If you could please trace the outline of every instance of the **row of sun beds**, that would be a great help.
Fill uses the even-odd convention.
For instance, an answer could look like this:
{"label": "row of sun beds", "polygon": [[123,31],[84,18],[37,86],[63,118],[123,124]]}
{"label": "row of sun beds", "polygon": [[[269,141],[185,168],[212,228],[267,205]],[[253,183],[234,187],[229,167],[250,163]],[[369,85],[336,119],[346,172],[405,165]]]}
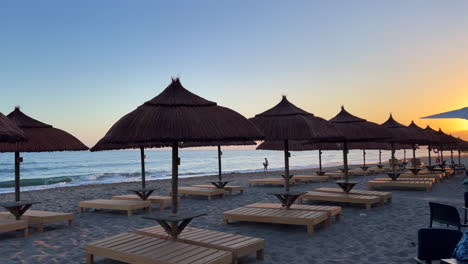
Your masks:
{"label": "row of sun beds", "polygon": [[29,236],[29,227],[33,226],[37,227],[38,232],[44,232],[44,225],[49,223],[60,222],[67,222],[69,226],[72,226],[74,222],[74,215],[70,213],[65,213],[44,211],[32,210],[27,210],[23,215],[20,220],[16,220],[12,214],[8,212],[0,212],[0,233],[7,232],[22,230],[25,237]]}

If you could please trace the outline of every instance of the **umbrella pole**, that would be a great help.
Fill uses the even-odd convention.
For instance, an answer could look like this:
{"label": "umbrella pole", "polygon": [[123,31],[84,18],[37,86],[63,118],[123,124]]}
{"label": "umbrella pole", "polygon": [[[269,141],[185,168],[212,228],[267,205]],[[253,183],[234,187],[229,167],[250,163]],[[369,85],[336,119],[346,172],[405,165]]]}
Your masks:
{"label": "umbrella pole", "polygon": [[217,146],[218,150],[218,178],[220,183],[222,180],[222,169],[221,158],[222,154],[221,147],[220,145]]}
{"label": "umbrella pole", "polygon": [[431,148],[428,144],[428,159],[429,167],[431,168],[432,167],[431,160]]}
{"label": "umbrella pole", "polygon": [[452,166],[454,164],[453,153],[453,149],[451,149],[450,151],[451,161]]}
{"label": "umbrella pole", "polygon": [[404,149],[404,157],[403,162],[406,162],[406,149]]}
{"label": "umbrella pole", "polygon": [[395,162],[395,149],[393,141],[391,144],[391,153],[392,165],[392,169],[394,174],[396,173]]}
{"label": "umbrella pole", "polygon": [[142,183],[142,187],[144,190],[146,186],[145,171],[145,159],[144,148],[142,147],[140,148],[141,160],[141,171]]}
{"label": "umbrella pole", "polygon": [[19,152],[15,152],[15,201],[20,201],[20,164],[21,160],[20,154]]}
{"label": "umbrella pole", "polygon": [[458,164],[461,165],[461,150],[458,150]]}
{"label": "umbrella pole", "polygon": [[343,156],[344,168],[345,180],[347,181],[349,180],[348,171],[348,156],[347,158],[348,150],[348,146],[346,141],[344,141],[343,148]]}
{"label": "umbrella pole", "polygon": [[380,148],[379,150],[379,166],[381,166],[382,165],[381,160],[381,156],[382,152]]}
{"label": "umbrella pole", "polygon": [[443,154],[443,150],[441,147],[440,152],[440,161],[442,165],[444,161]]}
{"label": "umbrella pole", "polygon": [[319,148],[319,170],[321,173],[322,169],[322,152]]}
{"label": "umbrella pole", "polygon": [[413,160],[416,160],[416,146],[417,145],[413,144]]}
{"label": "umbrella pole", "polygon": [[285,182],[285,191],[288,192],[289,192],[289,149],[288,140],[284,140],[284,150],[285,168],[285,176],[284,174]]}
{"label": "umbrella pole", "polygon": [[172,149],[172,213],[176,214],[178,211],[178,167],[180,163],[180,160],[178,156],[178,142],[173,142]]}
{"label": "umbrella pole", "polygon": [[366,167],[366,152],[364,148],[363,151],[363,166]]}

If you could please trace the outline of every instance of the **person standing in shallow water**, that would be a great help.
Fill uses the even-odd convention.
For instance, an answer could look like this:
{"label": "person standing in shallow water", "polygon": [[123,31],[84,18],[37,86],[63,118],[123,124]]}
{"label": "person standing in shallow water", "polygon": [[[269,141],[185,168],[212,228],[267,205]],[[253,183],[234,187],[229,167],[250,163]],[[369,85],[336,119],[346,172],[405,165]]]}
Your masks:
{"label": "person standing in shallow water", "polygon": [[267,172],[268,168],[269,163],[267,158],[265,158],[265,162],[263,163],[264,169],[265,172],[266,170]]}

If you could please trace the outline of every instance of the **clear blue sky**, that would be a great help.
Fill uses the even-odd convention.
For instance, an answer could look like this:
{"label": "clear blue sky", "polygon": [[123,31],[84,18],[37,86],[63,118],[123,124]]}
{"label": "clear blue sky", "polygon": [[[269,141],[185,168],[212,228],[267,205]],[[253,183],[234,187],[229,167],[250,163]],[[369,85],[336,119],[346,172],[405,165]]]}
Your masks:
{"label": "clear blue sky", "polygon": [[420,116],[468,106],[468,1],[332,1],[221,1],[119,1],[115,0],[71,1],[31,1],[4,1],[0,3],[0,112],[9,113],[15,105],[20,105],[25,113],[73,133],[89,145],[94,144],[117,119],[156,95],[169,84],[171,76],[180,76],[182,82],[189,90],[250,117],[271,107],[285,94],[296,104],[317,115],[330,118],[339,111],[339,106],[344,103],[351,112],[377,122],[384,122],[390,111],[404,124],[414,119],[422,125],[447,126],[446,130],[468,129],[465,121],[441,121],[419,120]]}

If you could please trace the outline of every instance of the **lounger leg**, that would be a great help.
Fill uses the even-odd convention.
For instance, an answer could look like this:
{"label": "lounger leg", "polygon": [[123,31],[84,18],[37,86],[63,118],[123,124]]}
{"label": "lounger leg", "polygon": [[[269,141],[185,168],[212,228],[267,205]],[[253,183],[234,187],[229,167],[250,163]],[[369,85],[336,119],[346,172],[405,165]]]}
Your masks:
{"label": "lounger leg", "polygon": [[83,212],[83,208],[82,207],[78,207],[78,213],[82,213]]}
{"label": "lounger leg", "polygon": [[127,214],[129,217],[133,215],[133,214],[132,210],[128,210],[127,213]]}
{"label": "lounger leg", "polygon": [[160,205],[159,209],[160,211],[164,210],[164,202],[161,202]]}
{"label": "lounger leg", "polygon": [[227,225],[228,223],[229,225],[228,219],[224,218],[223,219],[223,224]]}
{"label": "lounger leg", "polygon": [[68,225],[71,226],[75,225],[74,224],[74,219],[69,219],[68,221]]}
{"label": "lounger leg", "polygon": [[325,222],[325,227],[330,227],[332,224],[331,215],[330,218],[329,216]]}
{"label": "lounger leg", "polygon": [[24,230],[24,236],[26,239],[29,235],[29,227],[26,227]]}
{"label": "lounger leg", "polygon": [[42,223],[41,222],[38,226],[38,232],[42,232],[41,233],[44,231],[44,227]]}
{"label": "lounger leg", "polygon": [[94,258],[93,254],[86,253],[88,254],[86,254],[87,264],[93,264],[94,262]]}
{"label": "lounger leg", "polygon": [[367,211],[371,210],[371,204],[367,203],[369,204],[364,205],[366,206],[366,210],[369,210]]}
{"label": "lounger leg", "polygon": [[338,213],[335,217],[335,221],[338,222],[340,221],[341,215],[339,214]]}
{"label": "lounger leg", "polygon": [[240,190],[240,194],[243,194],[244,192],[244,190]]}
{"label": "lounger leg", "polygon": [[264,260],[264,249],[259,249],[261,250],[256,251],[256,259],[259,260]]}
{"label": "lounger leg", "polygon": [[303,202],[301,197],[300,197],[297,199],[298,203],[298,204],[302,204],[302,202]]}
{"label": "lounger leg", "polygon": [[307,225],[307,231],[309,235],[310,236],[314,235],[314,226],[312,225]]}

